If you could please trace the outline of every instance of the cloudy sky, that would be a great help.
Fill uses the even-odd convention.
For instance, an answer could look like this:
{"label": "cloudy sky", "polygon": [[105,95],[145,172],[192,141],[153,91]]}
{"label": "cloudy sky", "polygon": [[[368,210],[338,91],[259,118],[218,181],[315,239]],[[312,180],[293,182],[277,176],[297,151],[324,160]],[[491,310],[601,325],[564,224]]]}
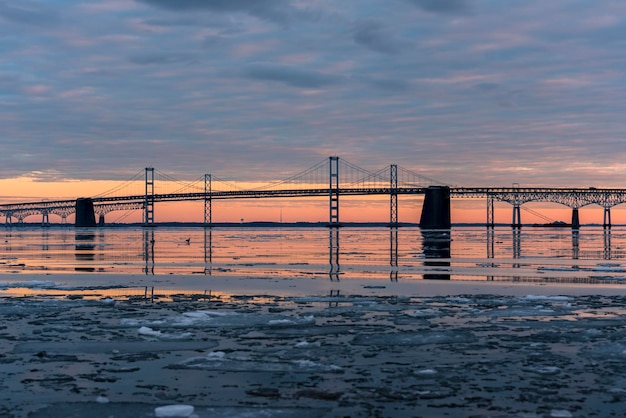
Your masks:
{"label": "cloudy sky", "polygon": [[469,186],[547,185],[562,186],[626,186],[626,2],[620,0],[82,0],[0,0],[0,179],[28,176],[39,179],[126,179],[148,165],[183,178],[196,178],[206,172],[228,179],[282,179],[333,155],[373,171],[393,163],[451,184]]}

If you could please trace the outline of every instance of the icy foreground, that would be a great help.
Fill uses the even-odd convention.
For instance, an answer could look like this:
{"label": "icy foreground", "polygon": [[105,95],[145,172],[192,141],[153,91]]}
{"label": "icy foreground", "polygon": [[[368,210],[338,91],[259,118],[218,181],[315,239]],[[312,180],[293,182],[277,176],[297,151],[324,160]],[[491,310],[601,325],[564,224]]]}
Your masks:
{"label": "icy foreground", "polygon": [[429,417],[452,416],[495,417],[598,417],[622,416],[626,402],[626,298],[622,296],[511,296],[476,294],[431,297],[333,293],[327,296],[254,296],[154,302],[106,299],[0,298],[0,416],[5,417],[245,417]]}

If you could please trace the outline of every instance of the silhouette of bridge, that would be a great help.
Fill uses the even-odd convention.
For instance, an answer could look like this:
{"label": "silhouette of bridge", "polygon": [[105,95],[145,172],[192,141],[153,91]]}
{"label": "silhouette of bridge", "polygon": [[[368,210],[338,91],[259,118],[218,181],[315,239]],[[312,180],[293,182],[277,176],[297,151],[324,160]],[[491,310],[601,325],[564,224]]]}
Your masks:
{"label": "silhouette of bridge", "polygon": [[28,216],[41,215],[42,225],[49,225],[51,214],[58,215],[64,224],[68,216],[75,214],[75,226],[95,226],[95,214],[103,224],[104,216],[113,211],[143,210],[143,225],[154,226],[154,209],[157,202],[190,201],[204,201],[204,224],[212,225],[212,200],[232,199],[298,198],[302,197],[325,196],[329,199],[329,226],[339,226],[340,196],[362,196],[385,195],[390,197],[389,225],[398,225],[398,195],[424,195],[424,201],[420,223],[424,228],[445,229],[450,227],[450,198],[486,198],[486,226],[494,227],[494,202],[506,202],[513,207],[511,227],[521,227],[521,210],[523,204],[531,202],[549,202],[561,204],[572,209],[572,228],[580,227],[578,211],[584,206],[597,205],[604,209],[603,226],[608,229],[611,225],[611,208],[622,203],[626,203],[626,189],[572,188],[528,188],[515,186],[509,187],[458,187],[449,185],[408,169],[393,164],[376,172],[369,171],[336,156],[332,156],[287,179],[250,189],[242,189],[231,182],[206,174],[192,182],[182,182],[164,173],[156,172],[168,184],[177,186],[178,190],[166,191],[157,190],[154,168],[148,167],[113,189],[96,196],[62,200],[49,200],[0,204],[0,216],[4,216],[6,225],[12,225],[14,217],[20,224]]}

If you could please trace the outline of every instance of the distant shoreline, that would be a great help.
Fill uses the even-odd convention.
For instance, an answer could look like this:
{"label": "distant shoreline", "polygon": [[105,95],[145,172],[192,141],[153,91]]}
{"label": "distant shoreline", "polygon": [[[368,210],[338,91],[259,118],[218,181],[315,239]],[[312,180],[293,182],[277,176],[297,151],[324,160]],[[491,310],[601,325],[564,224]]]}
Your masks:
{"label": "distant shoreline", "polygon": [[[213,228],[285,228],[327,228],[331,225],[327,222],[283,222],[261,221],[254,221],[250,222],[215,222],[211,224]],[[342,222],[332,226],[345,228],[364,227],[372,227],[376,228],[385,227],[419,227],[419,223],[402,222],[392,225],[388,222]],[[191,228],[202,228],[207,226],[202,222],[158,222],[150,227],[161,227],[170,228],[174,227]],[[144,227],[143,223],[106,223],[103,225],[94,228],[115,228]],[[525,228],[556,228],[560,229],[567,228],[571,228],[571,224],[521,224]],[[44,227],[38,222],[25,222],[23,223],[15,223],[4,226],[13,228],[34,227]],[[486,223],[453,223],[451,227],[486,227]],[[51,223],[44,228],[73,228],[75,224],[69,223],[65,224],[55,223]],[[581,224],[581,227],[602,227],[602,224],[592,223],[594,224]],[[494,227],[511,227],[511,225],[506,223],[495,223]],[[624,226],[624,224],[613,224],[612,227],[617,227]]]}

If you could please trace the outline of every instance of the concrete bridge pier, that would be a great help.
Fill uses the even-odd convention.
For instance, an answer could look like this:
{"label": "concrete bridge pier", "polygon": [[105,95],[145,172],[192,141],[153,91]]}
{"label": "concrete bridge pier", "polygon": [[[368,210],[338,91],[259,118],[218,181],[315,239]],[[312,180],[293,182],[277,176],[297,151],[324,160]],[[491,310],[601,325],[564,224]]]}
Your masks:
{"label": "concrete bridge pier", "polygon": [[513,208],[512,221],[511,227],[514,228],[518,229],[522,227],[521,218],[521,208],[519,204],[514,204]]}
{"label": "concrete bridge pier", "polygon": [[99,214],[98,222],[98,226],[104,226],[105,224],[105,216],[102,212],[101,214]]}
{"label": "concrete bridge pier", "polygon": [[420,221],[420,228],[427,229],[451,229],[450,202],[450,188],[447,186],[430,186],[426,189]]}
{"label": "concrete bridge pier", "polygon": [[610,207],[605,207],[604,210],[603,225],[604,229],[610,229],[611,227],[611,216]]}
{"label": "concrete bridge pier", "polygon": [[75,227],[95,227],[96,225],[94,207],[93,202],[91,198],[78,198],[76,201],[76,207],[75,205],[76,212]]}
{"label": "concrete bridge pier", "polygon": [[572,211],[572,219],[571,223],[572,229],[576,229],[576,230],[580,229],[579,210],[578,208],[573,208]]}

